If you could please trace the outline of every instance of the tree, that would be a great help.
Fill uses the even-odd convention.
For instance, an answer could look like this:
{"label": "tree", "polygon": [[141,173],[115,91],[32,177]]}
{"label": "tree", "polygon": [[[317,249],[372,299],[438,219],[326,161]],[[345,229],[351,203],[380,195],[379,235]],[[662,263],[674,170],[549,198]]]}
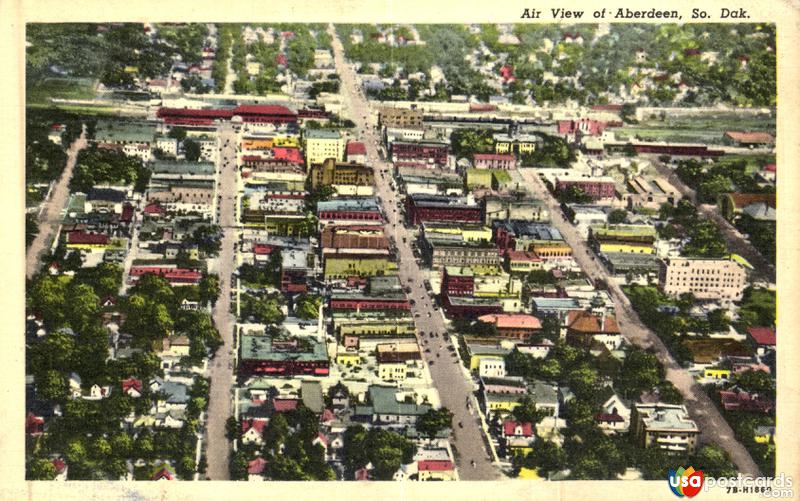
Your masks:
{"label": "tree", "polygon": [[319,314],[319,310],[322,300],[321,296],[304,294],[299,297],[295,306],[295,316],[302,319],[309,320],[318,318]]}
{"label": "tree", "polygon": [[624,223],[627,218],[627,211],[622,209],[615,209],[609,213],[608,218],[608,223],[613,224],[617,224]]}
{"label": "tree", "polygon": [[70,325],[75,331],[79,332],[88,328],[91,323],[96,323],[99,319],[98,315],[100,308],[100,299],[95,293],[91,286],[84,284],[80,284],[68,289],[67,294],[67,299],[69,306],[66,312],[67,320]]}
{"label": "tree", "polygon": [[767,373],[759,370],[747,370],[736,375],[734,378],[735,383],[744,390],[750,393],[755,393],[763,395],[771,399],[775,399],[775,382],[771,376]]}
{"label": "tree", "polygon": [[626,103],[621,106],[619,114],[621,119],[626,123],[636,123],[639,121],[635,119],[636,111],[636,106],[631,103]]}
{"label": "tree", "polygon": [[219,276],[215,274],[204,274],[199,283],[200,301],[204,304],[215,304],[220,292]]}
{"label": "tree", "polygon": [[172,127],[168,134],[169,138],[177,139],[180,143],[187,137],[187,132],[184,128],[180,127]]}
{"label": "tree", "polygon": [[623,363],[616,385],[624,397],[630,399],[636,398],[644,391],[649,391],[659,385],[663,379],[663,369],[655,355],[647,351],[634,348],[626,357]]}
{"label": "tree", "polygon": [[418,418],[416,426],[417,430],[422,434],[432,439],[436,437],[439,432],[452,428],[452,423],[453,413],[444,407],[438,410],[430,409],[424,414]]}
{"label": "tree", "polygon": [[523,423],[532,423],[534,426],[542,420],[548,414],[543,410],[537,409],[535,403],[530,395],[526,395],[519,399],[519,405],[513,409],[512,414],[517,421]]}
{"label": "tree", "polygon": [[700,449],[696,456],[695,461],[697,464],[702,465],[704,475],[717,478],[726,477],[728,478],[736,476],[737,470],[724,450],[714,445],[706,445]]}
{"label": "tree", "polygon": [[725,310],[719,308],[712,311],[706,316],[711,330],[717,332],[723,331],[727,330],[730,324],[730,320]]}
{"label": "tree", "polygon": [[265,450],[276,452],[279,450],[281,445],[284,444],[289,434],[289,425],[285,417],[282,413],[276,413],[269,422],[263,433],[264,446]]}
{"label": "tree", "polygon": [[29,212],[26,216],[26,222],[25,226],[26,234],[26,246],[30,246],[36,236],[39,232],[39,226],[38,221],[35,214]]}
{"label": "tree", "polygon": [[28,292],[29,302],[30,308],[34,311],[41,313],[45,325],[50,329],[56,329],[64,324],[64,305],[66,301],[66,293],[64,284],[56,278],[49,275],[40,275],[34,281]]}
{"label": "tree", "polygon": [[68,389],[68,383],[66,378],[62,372],[51,370],[47,370],[42,377],[36,378],[36,392],[38,397],[49,400],[54,400],[58,401],[66,397]]}
{"label": "tree", "polygon": [[40,458],[29,461],[26,467],[26,480],[53,480],[57,474],[56,469],[52,461],[48,459]]}
{"label": "tree", "polygon": [[195,140],[187,139],[183,141],[184,152],[186,160],[194,162],[194,161],[198,161],[201,155],[201,148],[199,144]]}
{"label": "tree", "polygon": [[482,153],[491,152],[494,146],[494,141],[492,131],[485,129],[464,129],[455,129],[451,135],[451,146],[454,154],[458,157],[470,157],[476,153]]}
{"label": "tree", "polygon": [[244,452],[240,450],[232,454],[229,467],[230,475],[231,480],[246,480],[248,476],[247,468],[248,470],[248,461]]}

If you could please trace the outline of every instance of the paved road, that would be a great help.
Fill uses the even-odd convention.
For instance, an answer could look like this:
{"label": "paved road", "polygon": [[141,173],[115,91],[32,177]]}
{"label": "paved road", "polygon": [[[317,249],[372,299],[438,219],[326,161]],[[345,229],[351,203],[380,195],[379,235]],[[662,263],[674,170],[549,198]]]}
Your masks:
{"label": "paved road", "polygon": [[[345,61],[341,44],[331,25],[328,31],[333,39],[335,64],[342,80],[342,93],[346,104],[345,108],[361,133],[361,139],[366,145],[369,162],[376,170],[376,190],[382,201],[383,209],[388,221],[387,233],[395,238],[399,263],[399,276],[404,286],[410,286],[412,290],[410,297],[416,303],[411,308],[417,324],[419,342],[426,351],[423,355],[430,369],[435,385],[439,392],[442,404],[454,413],[454,435],[452,443],[456,451],[459,475],[462,480],[488,480],[501,478],[500,472],[493,464],[484,443],[484,435],[476,414],[472,414],[467,410],[466,403],[473,390],[472,382],[467,380],[458,359],[446,348],[452,345],[447,337],[443,318],[424,289],[423,284],[424,274],[415,261],[411,247],[413,234],[403,226],[397,204],[398,194],[390,189],[391,164],[379,160],[378,151],[379,138],[371,123],[369,104],[357,86],[355,72]],[[429,333],[436,333],[437,337],[431,337]]]}
{"label": "paved road", "polygon": [[69,184],[79,151],[87,146],[85,125],[81,135],[67,150],[67,163],[61,176],[52,190],[50,199],[44,203],[44,208],[39,217],[39,232],[26,251],[26,277],[30,278],[39,270],[41,257],[51,243],[56,230],[61,222],[61,215],[69,196]]}
{"label": "paved road", "polygon": [[234,248],[238,240],[238,232],[236,228],[235,208],[238,186],[235,157],[236,149],[236,136],[230,124],[224,124],[220,129],[219,192],[223,198],[218,203],[220,211],[219,223],[224,232],[221,251],[218,257],[218,273],[220,281],[220,294],[213,310],[213,320],[224,342],[210,362],[210,395],[206,430],[208,470],[207,475],[213,480],[229,480],[228,468],[230,448],[225,433],[226,421],[232,414],[233,358],[233,328],[235,324],[235,317],[230,313],[231,297],[231,276],[234,270],[236,258]]}
{"label": "paved road", "polygon": [[119,295],[121,296],[126,294],[129,287],[128,281],[131,268],[134,260],[137,258],[139,249],[139,232],[142,221],[136,219],[136,213],[138,213],[141,218],[141,200],[134,209],[136,211],[133,224],[133,228],[129,244],[129,249],[123,264],[122,282],[119,291]]}
{"label": "paved road", "polygon": [[660,339],[641,322],[629,301],[620,288],[588,247],[587,242],[581,238],[575,227],[563,218],[558,202],[548,191],[534,169],[520,169],[522,174],[534,196],[546,202],[552,215],[552,223],[562,234],[565,240],[573,250],[577,262],[587,275],[594,280],[601,279],[609,285],[609,291],[615,303],[616,315],[623,334],[635,345],[646,349],[651,347],[666,370],[666,378],[684,395],[686,407],[702,431],[703,441],[716,443],[728,453],[739,471],[752,476],[760,476],[760,471],[746,449],[736,439],[732,430],[711,400],[685,369],[676,362]]}
{"label": "paved road", "polygon": [[754,268],[755,275],[767,280],[771,283],[775,283],[776,275],[774,266],[749,242],[745,240],[744,236],[719,213],[714,205],[697,204],[695,191],[684,184],[673,169],[653,157],[649,159],[659,173],[681,192],[681,194],[691,200],[696,206],[699,212],[708,219],[714,222],[721,233],[730,251],[740,255],[746,259]]}

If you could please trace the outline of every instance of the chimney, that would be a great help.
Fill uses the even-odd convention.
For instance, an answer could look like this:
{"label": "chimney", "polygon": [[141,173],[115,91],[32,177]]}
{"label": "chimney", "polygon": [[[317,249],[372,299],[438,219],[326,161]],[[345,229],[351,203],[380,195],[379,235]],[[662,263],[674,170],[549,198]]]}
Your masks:
{"label": "chimney", "polygon": [[600,331],[603,332],[605,331],[605,320],[606,314],[604,309],[601,315],[600,327]]}

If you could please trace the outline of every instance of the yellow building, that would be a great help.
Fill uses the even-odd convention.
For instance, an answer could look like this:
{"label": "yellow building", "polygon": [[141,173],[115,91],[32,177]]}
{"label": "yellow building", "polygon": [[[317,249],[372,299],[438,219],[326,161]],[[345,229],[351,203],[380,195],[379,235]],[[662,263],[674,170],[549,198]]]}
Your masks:
{"label": "yellow building", "polygon": [[318,129],[306,130],[304,141],[305,145],[306,165],[308,169],[313,164],[318,164],[329,158],[333,158],[337,161],[344,161],[345,141],[339,132],[334,130]]}
{"label": "yellow building", "polygon": [[353,255],[344,255],[330,256],[325,258],[324,269],[324,275],[325,279],[343,279],[354,276],[362,277],[395,275],[397,272],[397,264],[387,255],[372,256],[351,254]]}
{"label": "yellow building", "polygon": [[336,358],[336,363],[342,365],[350,365],[354,366],[360,364],[361,360],[359,353],[354,350],[352,351],[338,351]]}
{"label": "yellow building", "polygon": [[521,134],[511,136],[507,134],[494,134],[495,148],[495,152],[499,154],[515,153],[518,154],[529,154],[535,151],[537,144],[541,140],[538,136]]}
{"label": "yellow building", "polygon": [[518,478],[522,479],[531,480],[543,480],[538,474],[537,469],[533,468],[528,468],[524,467],[520,469]]}
{"label": "yellow building", "polygon": [[655,254],[654,244],[656,239],[656,232],[654,227],[646,225],[614,224],[612,225],[594,225],[590,227],[590,234],[589,238],[593,246],[602,253],[632,253]]}
{"label": "yellow building", "polygon": [[438,481],[455,481],[455,468],[441,469],[426,469],[420,468],[418,471],[418,481],[429,481],[433,480]]}
{"label": "yellow building", "polygon": [[492,238],[492,231],[490,227],[476,224],[453,224],[433,222],[424,222],[423,228],[426,235],[435,235],[439,234],[452,235],[460,235],[464,241],[471,242],[489,242]]}
{"label": "yellow building", "polygon": [[631,242],[618,241],[604,241],[599,243],[599,251],[602,253],[629,253],[654,254],[655,250],[652,244]]}
{"label": "yellow building", "polygon": [[542,260],[565,259],[572,256],[572,250],[569,245],[562,241],[556,241],[554,242],[540,242],[531,244],[530,249],[538,255]]}
{"label": "yellow building", "polygon": [[726,380],[730,380],[731,376],[731,369],[722,367],[709,367],[704,370],[703,376],[705,379]]}
{"label": "yellow building", "polygon": [[407,371],[407,367],[405,362],[394,362],[392,363],[380,363],[378,369],[378,374],[381,379],[385,381],[401,381],[406,379]]}

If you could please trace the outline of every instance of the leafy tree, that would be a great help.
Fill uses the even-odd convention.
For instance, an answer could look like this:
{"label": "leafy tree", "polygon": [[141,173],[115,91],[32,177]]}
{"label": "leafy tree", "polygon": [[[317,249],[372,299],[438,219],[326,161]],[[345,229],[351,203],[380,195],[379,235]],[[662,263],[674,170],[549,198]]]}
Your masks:
{"label": "leafy tree", "polygon": [[39,232],[39,226],[38,221],[35,214],[29,212],[26,216],[25,231],[26,229],[26,247],[30,245],[33,241]]}
{"label": "leafy tree", "polygon": [[282,413],[276,413],[269,422],[263,433],[264,446],[266,450],[277,452],[282,444],[284,444],[289,434],[289,425],[285,417]]}
{"label": "leafy tree", "polygon": [[736,375],[734,380],[737,385],[744,390],[751,393],[755,393],[767,396],[769,398],[775,398],[775,382],[771,376],[765,372],[757,370],[747,370]]}
{"label": "leafy tree", "polygon": [[661,383],[664,377],[664,371],[657,358],[654,354],[640,349],[633,349],[626,357],[623,363],[620,375],[615,385],[620,391],[625,398],[632,399],[637,398],[642,392],[651,390]]}
{"label": "leafy tree", "polygon": [[226,419],[225,435],[228,440],[231,441],[238,439],[240,434],[241,428],[239,421],[233,416],[229,416],[227,420]]}
{"label": "leafy tree", "polygon": [[204,274],[199,283],[200,301],[204,304],[215,304],[220,292],[220,288],[219,277],[215,274]]}
{"label": "leafy tree", "polygon": [[543,410],[537,409],[535,403],[530,395],[524,395],[519,401],[519,405],[513,409],[512,414],[515,420],[524,423],[531,423],[534,425],[540,422],[548,414]]}
{"label": "leafy tree", "polygon": [[304,294],[299,297],[295,306],[295,316],[302,319],[309,320],[318,318],[319,314],[319,309],[323,299],[317,295],[312,295]]}
{"label": "leafy tree", "polygon": [[230,462],[230,476],[231,480],[246,480],[248,476],[248,462],[247,457],[243,451],[240,450],[233,453]]}
{"label": "leafy tree", "polygon": [[187,135],[186,129],[179,127],[172,127],[169,132],[168,135],[169,138],[177,139],[179,142],[183,142]]}
{"label": "leafy tree", "polygon": [[706,445],[696,454],[695,461],[703,471],[705,475],[718,478],[723,477],[735,477],[737,473],[737,469],[732,463],[726,452],[717,446],[713,445]]}
{"label": "leafy tree", "polygon": [[29,305],[32,310],[41,313],[44,323],[50,329],[54,329],[64,325],[65,319],[65,314],[63,306],[66,300],[66,292],[64,284],[56,278],[49,275],[39,275],[34,281],[28,292],[29,301]]}
{"label": "leafy tree", "polygon": [[492,131],[484,129],[470,129],[465,128],[454,130],[451,136],[451,147],[454,154],[458,157],[470,157],[476,153],[482,153],[491,152],[494,147],[494,141]]}
{"label": "leafy tree", "polygon": [[627,218],[627,211],[620,209],[616,209],[610,212],[607,219],[610,224],[617,224],[624,223]]}
{"label": "leafy tree", "polygon": [[37,459],[34,459],[28,462],[26,466],[26,480],[53,480],[57,474],[56,469],[52,461],[48,459],[41,458]]}
{"label": "leafy tree", "polygon": [[47,370],[41,378],[37,378],[36,383],[36,388],[37,396],[49,400],[60,400],[66,397],[68,389],[68,383],[66,378],[63,373],[55,370]]}
{"label": "leafy tree", "polygon": [[186,160],[194,162],[194,161],[198,161],[201,155],[201,148],[199,144],[195,140],[187,139],[183,141],[184,152]]}
{"label": "leafy tree", "polygon": [[417,421],[416,427],[419,432],[431,439],[436,437],[439,432],[452,428],[452,423],[453,413],[446,408],[437,409],[429,409],[426,413],[419,417]]}

